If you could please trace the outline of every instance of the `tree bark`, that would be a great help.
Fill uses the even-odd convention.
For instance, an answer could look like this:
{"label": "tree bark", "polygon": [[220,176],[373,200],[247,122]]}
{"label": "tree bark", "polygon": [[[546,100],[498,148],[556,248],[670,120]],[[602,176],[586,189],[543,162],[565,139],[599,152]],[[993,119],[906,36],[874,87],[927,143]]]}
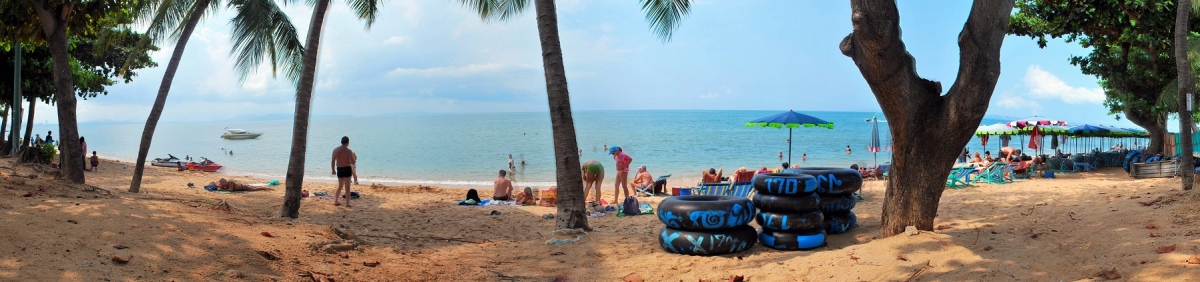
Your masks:
{"label": "tree bark", "polygon": [[558,29],[555,3],[551,0],[535,0],[536,16],[542,52],[556,163],[556,180],[558,197],[555,229],[577,229],[592,230],[588,225],[584,206],[581,166],[568,89]]}
{"label": "tree bark", "polygon": [[841,52],[855,62],[883,110],[893,137],[893,164],[890,171],[891,179],[886,190],[882,213],[881,236],[886,237],[901,233],[908,225],[923,230],[932,230],[941,194],[945,188],[945,180],[957,156],[970,139],[986,111],[1000,72],[1000,52],[1014,1],[976,0],[972,6],[970,14],[959,36],[960,65],[956,80],[946,95],[942,96],[942,84],[919,77],[915,68],[915,59],[908,53],[902,40],[897,7],[894,1],[851,0],[853,32],[840,43]]}
{"label": "tree bark", "polygon": [[297,89],[292,141],[289,162],[285,179],[286,192],[280,214],[281,217],[298,218],[304,174],[307,139],[313,89],[315,78],[321,33],[326,13],[330,0],[317,0],[315,5],[306,40],[301,77]]}
{"label": "tree bark", "polygon": [[172,85],[174,77],[192,33],[209,5],[210,0],[198,0],[194,9],[190,14],[173,51],[172,56],[166,68],[155,100],[142,134],[137,158],[132,180],[128,191],[132,193],[139,193],[141,181],[144,173],[148,153],[157,124],[165,107],[165,103]]}
{"label": "tree bark", "polygon": [[[49,44],[52,58],[53,79],[55,86],[55,92],[59,121],[59,149],[62,155],[75,157],[63,157],[60,165],[64,178],[69,182],[81,184],[85,182],[83,171],[83,163],[81,143],[73,141],[79,139],[76,111],[75,80],[71,71],[66,30],[65,19],[69,17],[73,5],[51,6],[55,11],[48,11],[39,0],[34,5],[41,22],[43,32]],[[62,11],[57,11],[60,6]]]}
{"label": "tree bark", "polygon": [[1178,0],[1176,8],[1177,12],[1174,34],[1174,48],[1178,79],[1178,89],[1179,107],[1178,111],[1180,124],[1180,141],[1177,145],[1181,152],[1180,160],[1182,168],[1181,173],[1182,190],[1192,190],[1194,176],[1192,167],[1193,158],[1192,133],[1194,125],[1189,103],[1193,93],[1192,75],[1188,53],[1188,37],[1189,32],[1188,25],[1191,15],[1192,4],[1190,0]]}
{"label": "tree bark", "polygon": [[29,146],[33,127],[34,123],[36,99],[31,99],[28,103],[28,116],[26,120],[26,128],[23,139],[22,146],[23,147]]}
{"label": "tree bark", "polygon": [[1134,109],[1131,105],[1124,108],[1125,117],[1131,122],[1147,130],[1150,140],[1150,144],[1139,144],[1139,146],[1145,146],[1147,155],[1152,155],[1156,153],[1162,153],[1164,146],[1164,136],[1167,132],[1165,127],[1166,121],[1165,116],[1153,114],[1146,110],[1140,110]]}

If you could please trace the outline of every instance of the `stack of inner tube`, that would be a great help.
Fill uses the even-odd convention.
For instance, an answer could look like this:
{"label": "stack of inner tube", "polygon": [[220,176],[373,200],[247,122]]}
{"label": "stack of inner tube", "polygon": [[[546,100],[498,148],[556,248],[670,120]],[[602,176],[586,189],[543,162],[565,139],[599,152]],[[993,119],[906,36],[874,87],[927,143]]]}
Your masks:
{"label": "stack of inner tube", "polygon": [[863,181],[862,176],[857,170],[848,168],[817,167],[794,169],[799,173],[813,176],[817,184],[815,191],[820,197],[819,209],[823,214],[824,221],[823,226],[827,234],[841,234],[857,227],[857,219],[852,210],[856,204],[856,198],[853,194],[861,190]]}
{"label": "stack of inner tube", "polygon": [[752,247],[758,239],[755,229],[748,225],[758,210],[746,197],[726,196],[688,195],[668,198],[659,203],[657,213],[661,222],[665,225],[660,234],[659,240],[663,249],[670,253],[707,256],[742,252]]}
{"label": "stack of inner tube", "polygon": [[752,203],[762,211],[754,219],[761,227],[758,236],[759,243],[770,248],[781,250],[805,250],[825,245],[826,230],[823,226],[824,215],[819,209],[819,203],[823,200],[816,192],[818,182],[816,178],[810,175],[786,173],[756,175],[753,179],[753,186],[756,192],[752,198]]}

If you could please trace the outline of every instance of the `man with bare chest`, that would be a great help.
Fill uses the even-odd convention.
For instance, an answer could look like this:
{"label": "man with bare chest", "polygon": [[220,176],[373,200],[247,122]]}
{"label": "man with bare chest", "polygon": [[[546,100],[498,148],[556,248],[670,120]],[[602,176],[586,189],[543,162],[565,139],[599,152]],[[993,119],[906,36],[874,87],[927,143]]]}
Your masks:
{"label": "man with bare chest", "polygon": [[331,163],[332,173],[337,176],[338,186],[337,190],[334,195],[335,199],[334,206],[340,205],[339,201],[343,196],[342,192],[343,186],[345,190],[346,207],[351,207],[350,200],[350,192],[351,178],[354,173],[352,168],[355,162],[354,153],[348,148],[349,138],[345,136],[341,140],[341,146],[335,148],[333,152]]}

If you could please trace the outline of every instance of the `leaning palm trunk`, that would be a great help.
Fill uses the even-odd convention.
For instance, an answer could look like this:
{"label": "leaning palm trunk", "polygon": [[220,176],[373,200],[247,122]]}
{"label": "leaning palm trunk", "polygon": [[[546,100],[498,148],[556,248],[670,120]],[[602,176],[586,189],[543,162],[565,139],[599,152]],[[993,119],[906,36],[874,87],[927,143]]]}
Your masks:
{"label": "leaning palm trunk", "polygon": [[144,172],[148,151],[151,146],[153,136],[165,105],[175,74],[191,35],[209,4],[210,0],[199,0],[195,8],[191,13],[182,31],[174,49],[171,58],[165,71],[154,103],[142,134],[137,159],[131,184],[128,191],[132,193],[139,193],[141,181]]}
{"label": "leaning palm trunk", "polygon": [[285,200],[280,213],[281,217],[297,218],[299,214],[302,187],[303,183],[305,158],[312,97],[321,32],[329,0],[317,0],[312,16],[306,41],[300,80],[297,89],[292,141],[289,161],[285,181]]}
{"label": "leaning palm trunk", "polygon": [[34,6],[40,19],[42,29],[49,46],[52,59],[52,70],[59,121],[60,144],[59,148],[63,157],[60,165],[64,178],[71,183],[83,184],[85,180],[82,167],[83,163],[81,143],[73,140],[79,140],[76,111],[75,82],[70,64],[66,26],[66,20],[70,15],[70,10],[74,4],[66,4],[62,11],[55,11],[47,10],[43,3],[35,2]]}
{"label": "leaning palm trunk", "polygon": [[556,8],[553,0],[535,0],[537,22],[541,44],[549,107],[551,119],[556,163],[556,179],[559,196],[555,229],[577,228],[591,230],[587,223],[583,195],[582,179],[578,149],[571,108],[557,24]]}
{"label": "leaning palm trunk", "polygon": [[29,145],[32,133],[34,123],[33,121],[35,114],[35,108],[36,102],[35,104],[36,99],[30,99],[28,106],[28,116],[26,120],[26,128],[23,140],[23,147]]}

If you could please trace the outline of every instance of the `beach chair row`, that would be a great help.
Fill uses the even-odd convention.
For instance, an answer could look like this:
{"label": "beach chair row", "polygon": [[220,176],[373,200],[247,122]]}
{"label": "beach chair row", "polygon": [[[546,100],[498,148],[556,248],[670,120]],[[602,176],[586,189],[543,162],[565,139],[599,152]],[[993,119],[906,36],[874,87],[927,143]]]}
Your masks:
{"label": "beach chair row", "polygon": [[691,188],[691,194],[696,195],[713,195],[711,196],[723,195],[743,197],[749,197],[751,192],[753,189],[753,182],[749,181],[740,181],[736,182],[721,182],[703,183],[697,187]]}

